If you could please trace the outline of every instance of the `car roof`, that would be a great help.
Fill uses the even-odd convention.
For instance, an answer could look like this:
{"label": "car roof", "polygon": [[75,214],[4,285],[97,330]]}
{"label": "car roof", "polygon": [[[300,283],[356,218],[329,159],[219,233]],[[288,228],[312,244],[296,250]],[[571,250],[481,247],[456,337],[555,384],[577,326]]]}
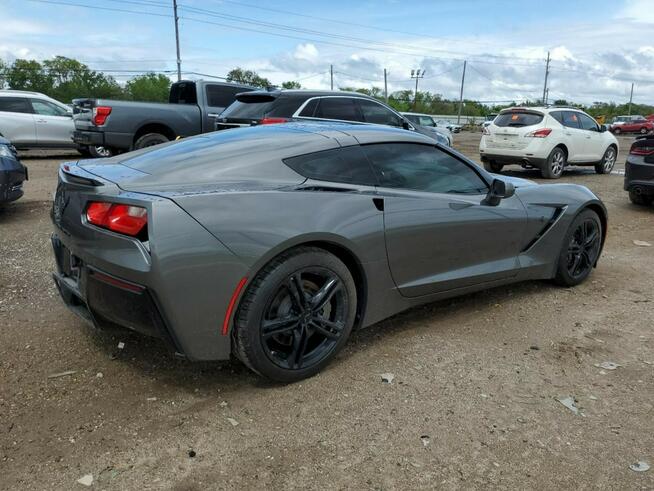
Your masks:
{"label": "car roof", "polygon": [[0,90],[0,96],[14,96],[19,95],[32,96],[49,97],[44,94],[38,92],[32,91],[27,91],[8,89],[4,89]]}
{"label": "car roof", "polygon": [[257,90],[247,93],[250,95],[265,94],[277,97],[281,95],[313,97],[328,96],[337,97],[356,97],[369,99],[377,101],[377,99],[362,93],[349,91],[312,90],[306,89],[277,89],[267,90],[263,89],[261,90]]}
{"label": "car roof", "polygon": [[420,116],[424,116],[428,117],[433,118],[434,116],[424,113],[408,112],[400,112],[400,114],[405,115]]}

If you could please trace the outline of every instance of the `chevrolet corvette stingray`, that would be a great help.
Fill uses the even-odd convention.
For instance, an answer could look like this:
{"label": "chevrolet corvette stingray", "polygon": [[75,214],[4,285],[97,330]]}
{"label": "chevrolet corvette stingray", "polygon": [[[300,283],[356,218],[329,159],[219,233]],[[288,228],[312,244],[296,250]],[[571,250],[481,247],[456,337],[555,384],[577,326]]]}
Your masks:
{"label": "chevrolet corvette stingray", "polygon": [[317,373],[340,351],[353,329],[362,328],[415,305],[523,280],[549,279],[567,287],[583,282],[596,265],[605,240],[607,216],[603,203],[586,187],[569,184],[539,185],[531,181],[490,174],[457,152],[419,134],[377,125],[291,123],[220,131],[104,159],[62,163],[52,211],[54,230],[52,241],[57,267],[53,278],[67,306],[96,327],[119,326],[163,339],[175,352],[192,360],[220,360],[235,355],[256,373],[277,381],[292,382]]}

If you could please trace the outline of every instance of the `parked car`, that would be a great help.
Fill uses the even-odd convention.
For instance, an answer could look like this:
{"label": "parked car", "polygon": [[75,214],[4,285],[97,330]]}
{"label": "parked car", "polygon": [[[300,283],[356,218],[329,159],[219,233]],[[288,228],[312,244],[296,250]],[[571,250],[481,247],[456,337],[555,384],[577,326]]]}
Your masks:
{"label": "parked car", "polygon": [[479,125],[482,129],[488,127],[494,120],[497,116],[497,114],[490,114],[492,115],[487,115],[484,120]]}
{"label": "parked car", "polygon": [[550,279],[567,287],[582,283],[596,266],[606,235],[606,209],[587,187],[568,184],[539,185],[523,179],[493,176],[460,154],[419,133],[380,125],[328,123],[290,123],[214,132],[96,162],[87,160],[62,164],[53,205],[55,280],[64,301],[72,310],[97,327],[118,325],[165,339],[178,354],[192,360],[226,359],[233,353],[255,372],[276,381],[291,382],[316,374],[340,351],[353,329],[367,326],[415,305],[521,280]]}
{"label": "parked car", "polygon": [[376,124],[397,127],[423,134],[442,144],[447,144],[441,136],[431,130],[412,125],[404,116],[374,98],[356,92],[334,91],[287,90],[270,90],[266,91],[255,91],[236,95],[236,101],[221,114],[216,123],[216,131],[241,127],[285,123],[296,121],[339,122],[353,122],[363,124]]}
{"label": "parked car", "polygon": [[85,155],[104,151],[100,148],[91,148],[86,145],[77,145],[72,140],[74,125],[72,118],[72,109],[64,104],[43,94],[37,92],[10,90],[0,90],[0,135],[10,140],[15,147],[19,149],[43,148],[50,149],[76,149]]}
{"label": "parked car", "polygon": [[650,205],[654,200],[654,135],[648,135],[643,137],[638,137],[631,147],[625,165],[624,189],[629,192],[629,196],[632,203],[640,205]]}
{"label": "parked car", "polygon": [[636,116],[624,121],[620,121],[619,124],[612,124],[609,129],[615,134],[618,135],[622,133],[633,133],[646,134],[654,131],[654,122],[646,119],[641,116]]}
{"label": "parked car", "polygon": [[5,138],[0,137],[0,205],[16,200],[23,196],[23,184],[28,178],[28,170],[19,160],[15,147]]}
{"label": "parked car", "polygon": [[593,118],[582,111],[574,108],[550,107],[514,107],[500,112],[491,125],[484,129],[479,148],[481,159],[486,169],[492,172],[500,172],[505,165],[520,165],[526,168],[539,168],[543,177],[553,179],[559,178],[568,165],[593,165],[597,174],[609,174],[613,168],[618,154],[618,141],[603,125],[598,125]]}
{"label": "parked car", "polygon": [[453,133],[459,133],[461,130],[463,126],[459,124],[444,120],[440,119],[442,120],[436,120],[436,124],[438,128],[439,127],[446,128]]}
{"label": "parked car", "polygon": [[453,137],[451,132],[446,128],[438,127],[434,118],[429,115],[420,113],[402,112],[401,114],[414,125],[418,125],[427,130],[435,132],[438,136],[442,137],[444,141],[439,142],[451,147],[453,143]]}
{"label": "parked car", "polygon": [[111,100],[103,99],[74,99],[75,125],[76,130],[73,135],[73,140],[80,145],[101,145],[116,153],[143,148],[173,140],[177,138],[213,131],[216,117],[233,102],[237,93],[255,90],[250,86],[219,82],[199,81],[182,81],[172,84],[169,96],[169,103],[155,103]]}

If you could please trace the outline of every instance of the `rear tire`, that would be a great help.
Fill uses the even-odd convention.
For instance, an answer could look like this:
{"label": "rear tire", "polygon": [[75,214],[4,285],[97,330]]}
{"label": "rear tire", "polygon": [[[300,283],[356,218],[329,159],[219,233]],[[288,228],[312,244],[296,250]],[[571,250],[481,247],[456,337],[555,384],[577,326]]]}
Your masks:
{"label": "rear tire", "polygon": [[500,173],[502,170],[504,166],[503,164],[499,164],[495,162],[484,162],[483,165],[484,169],[492,173]]}
{"label": "rear tire", "polygon": [[648,133],[648,132],[647,128],[643,127],[642,127],[639,132],[642,135],[644,135]]}
{"label": "rear tire", "polygon": [[[357,295],[354,280],[346,265],[335,256],[322,249],[314,247],[299,247],[283,254],[271,261],[252,281],[243,297],[236,315],[233,336],[236,356],[253,371],[269,379],[284,383],[291,383],[314,375],[324,368],[344,346],[353,327],[357,308]],[[326,293],[321,302],[319,297],[321,292]]]}
{"label": "rear tire", "polygon": [[629,191],[629,195],[630,201],[634,204],[641,206],[649,206],[654,199],[654,197],[649,195],[638,194],[633,191]]}
{"label": "rear tire", "polygon": [[597,174],[610,174],[615,164],[617,158],[617,154],[616,150],[613,146],[609,146],[606,151],[601,162],[595,165],[595,170]]}
{"label": "rear tire", "polygon": [[574,219],[565,235],[559,255],[556,274],[554,280],[556,284],[568,287],[577,285],[585,281],[594,267],[599,257],[602,241],[602,225],[598,214],[592,210],[586,208]]}
{"label": "rear tire", "polygon": [[140,149],[160,144],[165,143],[170,141],[166,136],[159,133],[147,133],[136,140],[134,145],[134,149]]}
{"label": "rear tire", "polygon": [[567,163],[567,156],[564,150],[560,147],[555,147],[548,157],[544,168],[541,169],[541,174],[543,178],[552,179],[556,179],[560,178]]}

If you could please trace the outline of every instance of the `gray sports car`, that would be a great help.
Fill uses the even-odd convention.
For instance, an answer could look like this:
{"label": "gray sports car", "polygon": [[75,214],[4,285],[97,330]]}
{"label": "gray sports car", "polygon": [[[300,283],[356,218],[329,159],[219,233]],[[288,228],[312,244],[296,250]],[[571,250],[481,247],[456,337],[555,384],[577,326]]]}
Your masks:
{"label": "gray sports car", "polygon": [[61,165],[52,214],[55,229],[52,240],[57,263],[54,279],[67,306],[97,327],[120,326],[164,339],[179,354],[193,360],[226,359],[233,353],[254,371],[276,381],[291,382],[317,373],[343,347],[353,329],[363,327],[419,304],[522,280],[551,279],[567,287],[583,282],[597,263],[605,238],[607,215],[602,202],[585,187],[568,184],[538,185],[527,180],[493,176],[453,150],[419,134],[383,126],[293,123],[231,130],[207,134],[98,161],[71,162]]}

